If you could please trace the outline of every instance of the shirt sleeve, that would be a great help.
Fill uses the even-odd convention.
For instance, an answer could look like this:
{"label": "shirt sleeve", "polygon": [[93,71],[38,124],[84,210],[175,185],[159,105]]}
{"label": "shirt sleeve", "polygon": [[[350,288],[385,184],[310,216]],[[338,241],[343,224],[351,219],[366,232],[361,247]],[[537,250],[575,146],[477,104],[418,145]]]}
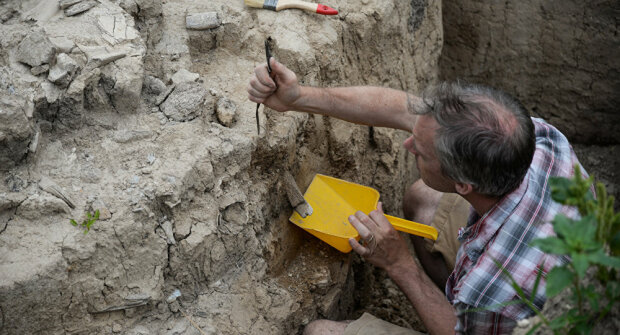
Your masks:
{"label": "shirt sleeve", "polygon": [[513,320],[499,313],[491,312],[479,308],[475,308],[463,303],[459,302],[453,305],[456,310],[457,322],[455,329],[455,334],[512,334],[512,332],[516,326],[516,321]]}

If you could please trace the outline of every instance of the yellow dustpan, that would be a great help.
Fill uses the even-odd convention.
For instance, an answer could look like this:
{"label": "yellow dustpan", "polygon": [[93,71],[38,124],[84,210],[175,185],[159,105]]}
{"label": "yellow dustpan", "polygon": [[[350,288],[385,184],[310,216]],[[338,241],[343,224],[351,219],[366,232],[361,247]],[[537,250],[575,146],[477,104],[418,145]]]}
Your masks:
{"label": "yellow dustpan", "polygon": [[[358,210],[367,214],[376,209],[379,198],[379,194],[375,189],[328,176],[317,174],[303,196],[313,209],[313,213],[303,219],[295,210],[289,220],[345,254],[352,250],[347,239],[354,238],[359,241],[360,236],[347,219]],[[385,215],[396,230],[436,240],[438,231],[432,227],[395,217]]]}

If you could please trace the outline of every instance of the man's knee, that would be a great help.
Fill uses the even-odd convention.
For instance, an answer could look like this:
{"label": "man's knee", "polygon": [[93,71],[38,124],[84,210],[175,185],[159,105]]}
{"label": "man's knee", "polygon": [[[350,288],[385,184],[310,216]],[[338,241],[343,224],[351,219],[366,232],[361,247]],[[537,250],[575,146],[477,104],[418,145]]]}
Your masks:
{"label": "man's knee", "polygon": [[431,222],[440,200],[443,193],[436,191],[428,186],[420,179],[413,184],[406,192],[403,199],[403,209],[405,217],[410,220],[429,225]]}
{"label": "man's knee", "polygon": [[345,321],[317,320],[316,320],[309,323],[304,329],[303,335],[336,335],[343,334],[347,326],[351,322]]}

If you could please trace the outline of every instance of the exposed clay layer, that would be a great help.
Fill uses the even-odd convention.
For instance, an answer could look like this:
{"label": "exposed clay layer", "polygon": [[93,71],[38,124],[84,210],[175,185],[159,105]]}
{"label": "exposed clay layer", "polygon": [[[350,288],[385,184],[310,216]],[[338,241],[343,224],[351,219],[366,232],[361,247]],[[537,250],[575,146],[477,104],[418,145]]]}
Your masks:
{"label": "exposed clay layer", "polygon": [[[0,186],[0,334],[120,333],[127,334],[196,334],[186,315],[207,334],[290,334],[317,317],[341,318],[354,316],[355,283],[375,282],[358,263],[356,272],[351,271],[352,257],[336,251],[287,222],[291,212],[282,181],[283,171],[290,171],[303,191],[316,172],[331,175],[378,188],[388,213],[399,214],[403,189],[415,179],[413,160],[400,148],[404,132],[353,125],[324,117],[290,112],[282,114],[261,108],[261,135],[257,135],[253,104],[247,101],[245,87],[255,65],[264,60],[263,40],[271,35],[277,43],[272,53],[296,72],[304,84],[323,85],[373,84],[415,91],[436,79],[436,65],[442,42],[439,1],[331,1],[341,14],[332,18],[294,10],[275,12],[245,7],[241,1],[138,0],[102,1],[97,2],[63,1],[64,11],[56,1],[1,1],[0,95],[26,101],[25,105],[9,104],[18,117],[3,130],[2,170]],[[22,64],[17,56],[20,40],[40,28],[55,50],[48,64]],[[186,14],[216,12],[222,24],[210,30],[186,30]],[[99,209],[102,217],[86,235],[68,222],[72,217],[81,223],[85,212]],[[402,324],[416,324],[415,315],[405,308],[390,317]],[[183,295],[170,305],[165,300],[177,288]],[[387,299],[404,299],[391,290]]]}

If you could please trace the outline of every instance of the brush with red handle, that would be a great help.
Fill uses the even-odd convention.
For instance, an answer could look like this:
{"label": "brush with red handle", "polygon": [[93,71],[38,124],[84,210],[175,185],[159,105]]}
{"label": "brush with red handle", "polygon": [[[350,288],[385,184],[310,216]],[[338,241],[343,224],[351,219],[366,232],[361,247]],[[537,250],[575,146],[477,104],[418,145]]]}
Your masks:
{"label": "brush with red handle", "polygon": [[269,10],[279,11],[283,9],[295,8],[317,13],[325,15],[337,15],[338,11],[330,7],[325,5],[307,2],[299,0],[244,0],[245,4],[250,7],[258,8],[271,9]]}

